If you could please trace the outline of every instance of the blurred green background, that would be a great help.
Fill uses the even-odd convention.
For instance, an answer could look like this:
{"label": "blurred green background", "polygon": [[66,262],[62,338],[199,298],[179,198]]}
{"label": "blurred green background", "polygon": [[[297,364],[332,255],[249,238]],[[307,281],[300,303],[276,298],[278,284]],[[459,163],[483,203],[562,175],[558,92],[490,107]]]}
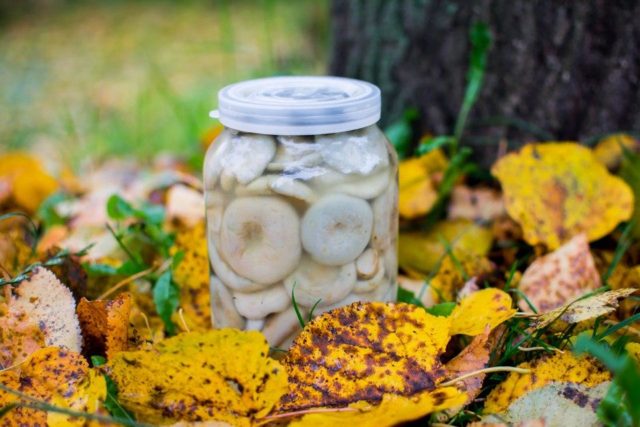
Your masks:
{"label": "blurred green background", "polygon": [[146,158],[166,150],[189,156],[201,149],[199,140],[212,123],[207,113],[216,106],[216,92],[226,84],[249,78],[282,74],[325,74],[328,51],[329,1],[319,0],[100,1],[76,1],[33,0],[24,2],[0,2],[0,145],[3,149],[28,148],[55,157],[76,168],[115,155]]}

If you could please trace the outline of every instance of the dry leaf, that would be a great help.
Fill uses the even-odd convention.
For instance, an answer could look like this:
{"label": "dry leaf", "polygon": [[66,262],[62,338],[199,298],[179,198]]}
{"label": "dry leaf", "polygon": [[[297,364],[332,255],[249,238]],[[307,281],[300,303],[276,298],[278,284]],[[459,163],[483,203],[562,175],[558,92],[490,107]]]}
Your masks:
{"label": "dry leaf", "polygon": [[446,169],[448,162],[444,154],[441,150],[434,150],[418,158],[409,159],[401,162],[398,169],[399,181],[399,212],[400,216],[407,219],[411,219],[419,217],[428,213],[435,203],[438,196],[434,179],[434,174],[443,172]]}
{"label": "dry leaf", "polygon": [[[77,317],[75,311],[75,302],[71,293],[49,270],[39,267],[34,272],[30,278],[13,287],[7,289],[5,313],[0,319],[2,330],[0,334],[0,346],[2,357],[0,363],[4,366],[9,366],[21,362],[28,353],[37,349],[40,345],[65,347],[73,351],[79,352],[81,348],[82,338]],[[36,330],[40,330],[41,336]]]}
{"label": "dry leaf", "polygon": [[312,413],[304,416],[299,420],[290,423],[288,427],[331,427],[347,425],[362,427],[391,427],[409,421],[421,418],[431,413],[463,404],[466,396],[454,387],[443,387],[432,391],[422,392],[410,397],[386,394],[382,398],[380,404],[374,406],[364,400],[349,405],[350,411],[332,411],[328,407],[329,412]]}
{"label": "dry leaf", "polygon": [[505,380],[492,390],[487,397],[484,410],[484,414],[491,414],[504,413],[514,400],[534,390],[541,388],[552,382],[570,382],[583,385],[588,387],[592,387],[611,379],[611,375],[606,369],[593,359],[587,356],[577,357],[569,352],[543,356],[530,362],[521,363],[518,367],[527,369],[531,369],[532,373],[526,374],[510,373]]}
{"label": "dry leaf", "polygon": [[32,259],[33,255],[31,247],[27,242],[27,232],[19,225],[6,231],[0,231],[0,268],[7,273],[12,276],[19,274],[29,263]]}
{"label": "dry leaf", "polygon": [[594,147],[593,152],[596,159],[610,170],[616,169],[621,164],[623,153],[623,147],[632,151],[640,151],[640,141],[637,140],[630,135],[624,134],[614,134],[606,137],[599,141],[597,145]]}
{"label": "dry leaf", "polygon": [[618,306],[619,300],[627,297],[637,291],[637,289],[617,289],[619,290],[609,291],[591,296],[577,301],[571,302],[551,311],[544,313],[533,321],[530,327],[533,330],[543,329],[552,324],[552,331],[557,331],[564,330],[570,324],[578,323],[614,312]]}
{"label": "dry leaf", "polygon": [[[90,369],[85,359],[78,353],[56,347],[49,347],[38,350],[17,369],[0,372],[0,383],[24,394],[60,407],[82,412],[95,413],[99,411],[100,404],[106,397],[106,384],[103,376]],[[4,425],[37,426],[51,425],[56,426],[83,426],[85,420],[60,414],[47,413],[39,410],[19,407],[8,412],[2,420]],[[8,392],[0,391],[0,409],[8,404],[20,402],[21,398]]]}
{"label": "dry leaf", "polygon": [[[466,347],[454,358],[445,365],[447,379],[452,379],[467,373],[486,368],[489,361],[491,348],[489,338],[490,329],[487,327],[483,333],[474,337],[470,344]],[[486,374],[472,376],[456,383],[457,387],[462,389],[466,393],[467,397],[465,404],[471,403],[480,392]]]}
{"label": "dry leaf", "polygon": [[[195,226],[187,229],[178,229],[174,245],[169,252],[172,256],[182,251],[183,255],[181,262],[173,269],[173,279],[178,285],[180,289],[180,306],[183,310],[183,317],[189,330],[206,330],[211,328],[211,316],[209,278],[209,265],[204,221],[199,223]],[[178,324],[183,323],[176,312],[173,320]]]}
{"label": "dry leaf", "polygon": [[488,274],[494,271],[495,267],[491,261],[485,257],[474,254],[470,254],[460,248],[455,259],[448,255],[444,257],[436,275],[430,282],[430,289],[433,299],[438,302],[449,301],[455,300],[458,293],[463,287],[468,279]]}
{"label": "dry leaf", "polygon": [[144,421],[154,423],[165,423],[173,421],[192,421],[215,420],[228,422],[235,425],[248,426],[256,419],[264,417],[287,389],[286,373],[278,362],[268,357],[269,348],[265,339],[260,333],[253,331],[244,332],[231,329],[222,329],[213,331],[184,333],[164,340],[154,345],[153,349],[118,353],[108,362],[108,372],[118,386],[120,402]]}
{"label": "dry leaf", "polygon": [[29,213],[34,213],[45,199],[57,190],[58,186],[56,180],[47,173],[40,162],[35,158],[25,153],[15,152],[0,155],[0,179],[8,182],[11,188],[11,197],[18,207],[22,208]]}
{"label": "dry leaf", "polygon": [[640,343],[632,342],[625,344],[625,348],[629,355],[630,356],[639,364],[640,364]]}
{"label": "dry leaf", "polygon": [[408,233],[401,233],[399,237],[399,265],[406,271],[419,276],[424,276],[428,275],[438,268],[439,264],[447,252],[445,242],[449,244],[453,253],[457,256],[464,252],[470,255],[483,256],[487,254],[492,245],[493,237],[490,230],[465,220],[440,221],[432,229],[425,233],[412,232]]}
{"label": "dry leaf", "polygon": [[199,223],[204,221],[205,209],[204,197],[201,192],[182,184],[175,184],[167,191],[166,198],[166,217],[169,222],[177,222],[191,228]]}
{"label": "dry leaf", "polygon": [[551,382],[542,387],[528,393],[513,401],[505,412],[499,414],[485,416],[482,420],[487,423],[496,422],[505,422],[511,425],[519,425],[530,420],[538,419],[543,421],[542,425],[551,426],[562,426],[569,425],[585,427],[596,427],[602,425],[598,418],[596,411],[601,401],[605,396],[610,385],[609,380],[594,386],[589,386],[567,382]]}
{"label": "dry leaf", "polygon": [[106,355],[109,360],[118,352],[123,351],[127,348],[128,336],[129,318],[132,303],[130,293],[121,293],[113,300],[103,300],[89,301],[83,298],[78,305],[77,312],[84,340],[84,352],[88,355]]}
{"label": "dry leaf", "polygon": [[496,288],[486,288],[471,294],[467,297],[461,300],[459,304],[455,307],[450,316],[451,322],[451,335],[461,334],[473,336],[482,334],[487,326],[492,329],[512,317],[517,312],[512,307],[512,298],[505,292]]}
{"label": "dry leaf", "polygon": [[283,360],[289,379],[289,392],[283,397],[277,410],[283,412],[325,406],[345,406],[363,400],[373,403],[381,401],[385,394],[395,394],[409,396],[419,392],[433,390],[444,374],[444,369],[439,358],[449,340],[449,318],[432,316],[420,307],[403,303],[357,303],[325,313],[310,322],[296,339]]}
{"label": "dry leaf", "polygon": [[[561,306],[566,303],[574,300],[584,294],[600,287],[601,281],[592,256],[589,250],[589,245],[585,234],[579,234],[553,252],[535,260],[524,273],[519,284],[519,289],[524,293],[539,312],[549,311]],[[519,305],[522,311],[532,311],[523,298]]]}
{"label": "dry leaf", "polygon": [[523,228],[525,240],[531,245],[544,244],[552,250],[577,235],[585,232],[590,242],[608,234],[622,221],[629,219],[633,211],[633,195],[628,185],[619,178],[612,175],[596,159],[591,150],[576,143],[546,143],[542,144],[527,144],[520,152],[506,155],[493,166],[492,173],[501,181],[507,211]]}
{"label": "dry leaf", "polygon": [[458,185],[453,188],[447,211],[449,219],[465,219],[477,222],[490,222],[497,218],[504,216],[506,213],[502,196],[500,192],[491,188],[473,188],[463,185]]}

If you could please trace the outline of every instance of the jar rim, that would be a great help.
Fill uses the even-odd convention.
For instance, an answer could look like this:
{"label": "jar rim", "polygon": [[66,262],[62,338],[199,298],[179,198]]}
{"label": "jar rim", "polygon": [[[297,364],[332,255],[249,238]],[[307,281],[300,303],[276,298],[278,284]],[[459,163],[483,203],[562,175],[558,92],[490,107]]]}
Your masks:
{"label": "jar rim", "polygon": [[330,76],[285,76],[249,80],[226,86],[218,92],[218,110],[211,111],[210,116],[219,119],[224,126],[240,131],[273,135],[313,135],[343,132],[358,129],[375,124],[380,119],[381,105],[381,97],[379,88],[371,83],[354,79]]}

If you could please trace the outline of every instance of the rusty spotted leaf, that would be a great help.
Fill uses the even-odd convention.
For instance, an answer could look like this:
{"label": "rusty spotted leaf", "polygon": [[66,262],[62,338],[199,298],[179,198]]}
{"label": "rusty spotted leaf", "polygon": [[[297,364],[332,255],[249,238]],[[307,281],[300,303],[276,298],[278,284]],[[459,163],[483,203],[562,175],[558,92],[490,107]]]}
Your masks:
{"label": "rusty spotted leaf", "polygon": [[468,296],[462,299],[459,304],[455,307],[450,316],[451,322],[451,335],[460,334],[475,336],[483,333],[488,325],[490,330],[509,319],[517,312],[512,307],[512,298],[505,292],[496,288],[487,288],[472,293]]}
{"label": "rusty spotted leaf", "polygon": [[500,413],[504,412],[514,400],[532,391],[543,387],[551,382],[571,382],[591,387],[611,379],[611,374],[594,359],[586,356],[578,357],[567,351],[563,353],[556,353],[552,355],[545,355],[535,360],[517,365],[521,368],[531,369],[531,373],[526,374],[510,373],[505,380],[492,390],[487,397],[484,409],[484,414]]}
{"label": "rusty spotted leaf", "polygon": [[447,244],[449,245],[453,254],[457,256],[464,252],[470,255],[484,256],[488,253],[493,241],[493,236],[490,230],[466,220],[452,220],[450,221],[442,221],[436,224],[427,232],[413,232],[401,233],[399,237],[398,261],[401,268],[418,276],[425,276],[429,275],[438,268],[441,261],[447,253]]}
{"label": "rusty spotted leaf", "polygon": [[[487,367],[489,360],[491,348],[489,338],[490,330],[488,326],[483,333],[474,337],[472,341],[455,357],[445,365],[446,373],[447,378],[452,379],[471,372]],[[466,393],[467,397],[466,403],[470,403],[480,392],[484,380],[485,374],[472,376],[454,384],[459,388]]]}
{"label": "rusty spotted leaf", "polygon": [[458,293],[463,287],[468,279],[491,273],[496,268],[488,258],[462,250],[458,250],[455,259],[450,255],[445,256],[441,263],[437,273],[429,283],[429,288],[435,301],[439,302],[455,300]]}
{"label": "rusty spotted leaf", "polygon": [[639,290],[630,288],[609,291],[571,302],[555,309],[544,313],[533,321],[530,327],[533,330],[543,329],[550,325],[552,331],[560,331],[565,329],[568,325],[582,322],[614,312],[618,308],[619,300],[629,296]]}
{"label": "rusty spotted leaf", "polygon": [[[99,412],[101,404],[106,397],[106,384],[103,376],[90,369],[87,362],[80,354],[59,347],[47,347],[37,351],[19,367],[12,370],[0,372],[0,382],[10,388],[26,395],[52,404],[56,406],[83,412],[94,413]],[[13,409],[2,418],[3,425],[29,426],[48,425],[85,426],[84,419],[72,418],[65,415],[48,413],[43,411],[29,408],[18,407]],[[6,391],[0,391],[0,407],[13,403],[20,402],[22,398]]]}
{"label": "rusty spotted leaf", "polygon": [[492,173],[501,181],[507,213],[523,227],[524,238],[530,245],[543,244],[554,250],[576,235],[586,233],[589,241],[597,240],[612,231],[617,224],[630,218],[633,211],[633,195],[628,185],[619,178],[612,175],[596,159],[591,150],[578,144],[565,142],[524,145],[520,152],[507,154],[493,166]]}
{"label": "rusty spotted leaf", "polygon": [[84,339],[84,352],[88,355],[106,355],[109,360],[116,353],[127,349],[129,321],[132,303],[130,294],[122,293],[112,300],[100,300],[90,301],[83,298],[78,305],[77,312]]}
{"label": "rusty spotted leaf", "polygon": [[[600,287],[601,281],[592,256],[590,252],[586,235],[582,233],[573,238],[553,252],[537,259],[526,269],[519,283],[519,288],[539,312],[552,310],[574,300],[584,294]],[[521,310],[526,311],[532,310],[523,298],[519,304]]]}
{"label": "rusty spotted leaf", "polygon": [[400,217],[410,219],[419,217],[428,213],[435,203],[438,196],[434,179],[434,175],[442,172],[446,169],[448,162],[443,152],[439,149],[430,152],[420,157],[402,161],[399,166],[399,198],[398,203]]}
{"label": "rusty spotted leaf", "polygon": [[39,266],[34,271],[30,278],[23,281],[18,285],[7,289],[6,299],[3,315],[0,319],[1,332],[0,333],[0,363],[4,366],[9,366],[21,362],[31,352],[43,346],[61,346],[77,352],[81,349],[82,338],[77,317],[75,311],[75,302],[71,293],[68,288],[61,284],[52,272]]}
{"label": "rusty spotted leaf", "polygon": [[118,386],[120,403],[137,415],[139,420],[154,423],[164,423],[183,420],[188,421],[210,420],[225,421],[235,425],[248,426],[256,419],[265,416],[286,390],[287,384],[286,374],[279,362],[268,357],[269,347],[264,337],[259,332],[223,329],[214,331],[184,333],[158,342],[150,349],[117,353],[107,364],[108,372]]}
{"label": "rusty spotted leaf", "polygon": [[283,360],[289,379],[289,392],[281,399],[278,411],[289,411],[322,406],[345,406],[358,401],[379,402],[385,394],[390,393],[408,396],[424,390],[433,390],[444,373],[439,357],[449,340],[449,318],[432,316],[419,307],[402,303],[356,303],[324,313],[308,324],[297,338]]}
{"label": "rusty spotted leaf", "polygon": [[[181,252],[183,255],[181,261],[173,271],[173,280],[178,284],[180,291],[180,307],[183,311],[183,318],[190,331],[211,329],[211,316],[209,282],[209,268],[205,226],[203,220],[191,228],[181,228],[177,231],[175,242],[170,251],[171,256]],[[172,319],[179,325],[182,321],[177,312]]]}
{"label": "rusty spotted leaf", "polygon": [[28,154],[19,152],[14,152],[0,155],[0,179],[7,180],[12,190],[11,197],[16,205],[30,213],[34,213],[40,205],[44,199],[51,195],[58,187],[56,180],[46,172],[41,163],[36,159]]}
{"label": "rusty spotted leaf", "polygon": [[365,400],[350,404],[347,410],[322,412],[305,415],[300,419],[289,424],[290,427],[330,427],[348,425],[363,427],[389,427],[421,418],[433,412],[444,410],[451,407],[463,404],[465,400],[465,395],[453,387],[444,387],[429,391],[421,392],[409,397],[390,394],[385,394],[378,405],[373,405]]}

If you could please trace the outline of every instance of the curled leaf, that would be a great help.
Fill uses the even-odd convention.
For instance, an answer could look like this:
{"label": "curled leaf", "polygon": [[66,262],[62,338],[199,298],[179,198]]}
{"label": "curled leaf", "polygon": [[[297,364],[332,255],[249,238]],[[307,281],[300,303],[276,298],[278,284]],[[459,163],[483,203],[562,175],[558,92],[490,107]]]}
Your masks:
{"label": "curled leaf", "polygon": [[[447,372],[446,376],[450,379],[455,378],[470,372],[485,368],[488,364],[491,350],[489,339],[490,328],[488,326],[483,333],[474,337],[470,344],[466,347],[455,357],[446,364],[445,368]],[[467,399],[465,403],[470,403],[480,393],[484,379],[485,374],[471,376],[457,383],[455,385],[466,393]]]}
{"label": "curled leaf", "polygon": [[568,324],[575,324],[614,312],[618,308],[619,300],[629,296],[637,291],[637,289],[617,289],[619,290],[609,291],[571,302],[553,310],[546,312],[534,320],[530,326],[532,330],[542,329],[552,324],[552,330],[557,331],[564,330]]}
{"label": "curled leaf", "polygon": [[505,292],[496,288],[487,288],[473,293],[461,300],[450,315],[451,323],[451,335],[460,334],[474,336],[482,334],[487,326],[492,329],[512,317],[517,312],[512,307],[512,298]]}
{"label": "curled leaf", "polygon": [[492,172],[502,183],[507,213],[522,226],[525,240],[531,245],[542,244],[554,249],[578,234],[585,232],[589,241],[597,240],[610,232],[622,221],[629,219],[633,210],[633,195],[628,185],[619,178],[612,175],[596,159],[591,150],[576,143],[554,143],[524,145],[520,152],[507,154],[493,166]]}
{"label": "curled leaf", "polygon": [[91,355],[106,355],[109,359],[116,353],[127,349],[129,318],[132,303],[130,293],[121,293],[113,300],[103,300],[89,301],[83,298],[78,305],[77,312],[83,334],[85,353]]}
{"label": "curled leaf", "polygon": [[569,382],[583,385],[588,387],[592,387],[611,379],[611,375],[606,369],[593,359],[589,357],[577,357],[569,352],[543,356],[530,362],[525,362],[519,365],[520,368],[531,369],[532,372],[528,374],[510,373],[505,380],[492,390],[487,397],[484,410],[485,414],[503,413],[511,404],[516,399],[534,390],[539,389],[552,382]]}
{"label": "curled leaf", "polygon": [[385,394],[409,396],[425,390],[433,390],[444,374],[444,370],[439,358],[449,340],[449,318],[432,316],[419,307],[405,303],[388,304],[373,302],[369,303],[357,303],[333,310],[318,317],[308,324],[297,338],[283,360],[289,379],[289,391],[281,400],[278,411],[291,411],[324,406],[347,406],[357,401],[380,402]]}
{"label": "curled leaf", "polygon": [[231,329],[222,329],[213,331],[184,333],[156,343],[152,349],[117,353],[107,364],[109,374],[118,387],[120,402],[140,419],[154,423],[211,420],[225,421],[237,425],[250,425],[254,420],[265,416],[286,390],[286,374],[280,364],[267,356],[269,348],[265,339],[260,333],[253,331],[244,332]]}
{"label": "curled leaf", "polygon": [[[586,235],[582,233],[573,238],[553,252],[537,259],[527,268],[520,281],[519,288],[528,298],[537,310],[542,312],[554,309],[574,300],[582,295],[599,287],[601,282],[594,260],[589,250],[589,246]],[[532,311],[524,298],[519,304],[522,311]]]}

